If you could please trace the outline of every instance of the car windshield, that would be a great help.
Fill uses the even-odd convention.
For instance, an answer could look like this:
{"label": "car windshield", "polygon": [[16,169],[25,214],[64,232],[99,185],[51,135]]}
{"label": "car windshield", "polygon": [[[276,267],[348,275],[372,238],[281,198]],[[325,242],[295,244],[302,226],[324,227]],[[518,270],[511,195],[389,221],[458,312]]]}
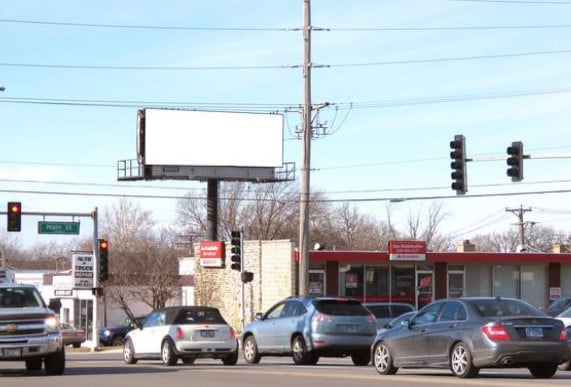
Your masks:
{"label": "car windshield", "polygon": [[203,323],[220,324],[225,324],[225,321],[217,309],[185,309],[180,311],[176,318],[174,322],[176,324],[199,324]]}
{"label": "car windshield", "polygon": [[549,307],[549,309],[564,309],[568,302],[568,300],[566,299],[560,298],[552,303]]}
{"label": "car windshield", "polygon": [[335,299],[331,300],[319,300],[315,302],[315,306],[318,311],[327,315],[357,315],[364,316],[369,315],[372,313],[362,305],[359,301],[351,300],[338,300]]}
{"label": "car windshield", "polygon": [[475,300],[470,302],[475,308],[480,316],[485,317],[517,316],[543,316],[544,314],[540,311],[532,306],[517,300],[496,299],[490,300],[482,299],[484,300]]}
{"label": "car windshield", "polygon": [[31,288],[18,288],[0,288],[0,308],[10,308],[33,307],[38,307],[45,306],[39,294],[35,289]]}

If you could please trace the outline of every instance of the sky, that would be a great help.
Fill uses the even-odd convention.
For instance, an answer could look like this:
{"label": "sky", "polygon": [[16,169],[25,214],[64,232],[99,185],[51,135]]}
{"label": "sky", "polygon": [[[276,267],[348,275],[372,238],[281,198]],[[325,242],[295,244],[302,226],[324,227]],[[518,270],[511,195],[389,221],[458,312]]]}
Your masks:
{"label": "sky", "polygon": [[[425,211],[433,203],[439,203],[446,215],[440,231],[459,241],[484,233],[506,232],[518,221],[510,209],[525,207],[525,221],[554,228],[569,236],[571,216],[571,80],[571,1],[461,0],[312,0],[311,99],[315,107],[327,103],[313,119],[325,129],[311,144],[311,189],[323,191],[338,204],[348,200],[363,212],[383,221],[388,207],[397,225],[403,227],[409,214]],[[285,114],[284,135],[284,162],[295,162],[299,181],[302,145],[297,133],[302,124],[298,108],[303,102],[302,0],[73,1],[7,0],[0,3],[0,87],[6,88],[0,95],[0,202],[21,201],[24,212],[88,213],[112,208],[124,196],[151,213],[159,225],[176,225],[176,197],[206,189],[206,183],[193,181],[117,181],[117,161],[136,158],[136,110],[152,106]],[[449,143],[458,133],[466,137],[468,193],[460,196],[451,189]],[[524,142],[524,181],[515,184],[506,176],[506,148],[514,141]],[[22,232],[11,236],[25,245],[50,242],[55,236],[37,235],[38,216],[24,216]],[[82,235],[92,235],[93,229],[89,218],[81,218]],[[136,198],[131,195],[148,195],[156,198]],[[70,220],[50,216],[46,220]]]}

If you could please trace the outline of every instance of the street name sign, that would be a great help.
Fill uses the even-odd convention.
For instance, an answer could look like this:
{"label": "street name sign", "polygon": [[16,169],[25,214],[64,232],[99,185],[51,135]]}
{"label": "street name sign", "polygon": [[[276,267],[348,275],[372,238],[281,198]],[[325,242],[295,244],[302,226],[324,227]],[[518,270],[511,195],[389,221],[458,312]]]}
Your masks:
{"label": "street name sign", "polygon": [[41,234],[79,234],[80,228],[80,222],[71,222],[49,221],[38,221],[38,233]]}

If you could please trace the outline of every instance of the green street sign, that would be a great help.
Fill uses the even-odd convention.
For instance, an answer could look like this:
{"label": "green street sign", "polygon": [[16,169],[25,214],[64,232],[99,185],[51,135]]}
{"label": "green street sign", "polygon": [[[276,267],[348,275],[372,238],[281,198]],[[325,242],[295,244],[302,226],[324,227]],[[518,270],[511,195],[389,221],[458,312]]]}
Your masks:
{"label": "green street sign", "polygon": [[38,234],[79,234],[80,226],[80,222],[68,222],[46,221],[38,221]]}

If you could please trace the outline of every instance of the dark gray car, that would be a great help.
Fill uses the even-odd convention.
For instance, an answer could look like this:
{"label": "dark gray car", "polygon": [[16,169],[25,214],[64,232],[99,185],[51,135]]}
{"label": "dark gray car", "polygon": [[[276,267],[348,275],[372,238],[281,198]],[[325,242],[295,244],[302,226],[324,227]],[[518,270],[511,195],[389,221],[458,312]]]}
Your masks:
{"label": "dark gray car", "polygon": [[255,320],[246,325],[241,338],[244,357],[247,363],[258,363],[262,356],[292,356],[295,364],[316,364],[320,356],[329,357],[351,356],[353,363],[362,366],[370,363],[370,348],[375,336],[377,326],[375,316],[358,301],[346,298],[318,297],[289,297],[277,303],[264,314],[258,313]]}
{"label": "dark gray car", "polygon": [[554,375],[559,364],[570,358],[570,352],[567,340],[567,332],[562,322],[550,317],[524,301],[514,299],[483,297],[485,298],[465,298],[436,301],[424,307],[410,320],[404,319],[402,327],[390,329],[378,334],[372,347],[373,364],[380,374],[395,374],[399,368],[420,368],[429,367],[450,368],[454,375],[462,378],[475,377],[481,368],[527,367],[535,378],[548,378]]}

